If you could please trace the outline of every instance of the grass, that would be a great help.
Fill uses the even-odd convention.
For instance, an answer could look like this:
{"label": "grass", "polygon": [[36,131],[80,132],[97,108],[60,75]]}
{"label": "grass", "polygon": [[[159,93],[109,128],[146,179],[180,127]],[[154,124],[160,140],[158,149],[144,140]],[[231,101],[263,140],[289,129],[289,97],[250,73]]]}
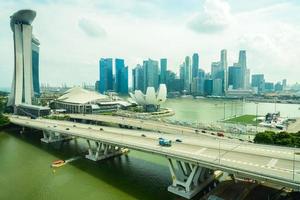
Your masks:
{"label": "grass", "polygon": [[236,117],[226,120],[224,121],[230,123],[246,124],[252,125],[256,125],[256,119],[255,121],[256,116],[254,115],[244,115]]}

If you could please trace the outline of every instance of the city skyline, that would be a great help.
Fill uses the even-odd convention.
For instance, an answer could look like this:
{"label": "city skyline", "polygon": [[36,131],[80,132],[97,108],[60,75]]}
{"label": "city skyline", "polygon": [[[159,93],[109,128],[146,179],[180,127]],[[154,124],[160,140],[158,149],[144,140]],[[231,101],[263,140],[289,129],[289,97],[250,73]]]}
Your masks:
{"label": "city skyline", "polygon": [[[244,5],[235,1],[230,0],[226,1],[216,0],[180,2],[176,5],[170,4],[168,0],[162,2],[152,1],[145,3],[139,3],[133,0],[129,0],[127,8],[118,1],[103,1],[99,3],[92,1],[87,6],[80,0],[71,5],[67,0],[55,4],[50,1],[37,2],[33,1],[14,2],[10,1],[1,3],[0,27],[1,31],[0,41],[2,45],[0,63],[0,87],[10,87],[13,71],[13,45],[11,41],[11,34],[7,28],[7,20],[15,8],[29,7],[37,11],[39,18],[34,24],[35,28],[34,32],[43,45],[40,58],[40,83],[48,83],[52,85],[60,85],[64,82],[71,86],[85,82],[93,84],[98,78],[98,62],[100,57],[124,58],[131,71],[136,64],[148,58],[156,60],[163,58],[168,58],[168,69],[178,72],[179,66],[186,55],[192,56],[196,51],[199,55],[199,64],[202,69],[209,72],[211,62],[219,59],[219,51],[227,48],[228,60],[230,66],[236,59],[236,52],[240,49],[247,49],[248,65],[252,73],[264,73],[267,80],[274,82],[287,78],[289,84],[297,82],[297,75],[299,71],[298,47],[300,42],[295,36],[300,33],[295,12],[300,5],[295,1],[286,2],[275,0],[269,0],[262,4],[248,2]],[[51,12],[45,12],[46,9],[50,11],[58,9],[57,16],[48,17]],[[203,19],[211,20],[216,19],[215,24],[203,24]],[[204,8],[206,18],[199,15]],[[56,22],[48,26],[49,18]],[[61,74],[51,73],[61,69]],[[68,71],[73,71],[72,75],[66,75]],[[211,18],[217,13],[221,14],[215,18]],[[130,72],[129,74],[130,84],[132,79]],[[157,19],[164,16],[164,20]],[[71,31],[73,37],[68,36]]]}

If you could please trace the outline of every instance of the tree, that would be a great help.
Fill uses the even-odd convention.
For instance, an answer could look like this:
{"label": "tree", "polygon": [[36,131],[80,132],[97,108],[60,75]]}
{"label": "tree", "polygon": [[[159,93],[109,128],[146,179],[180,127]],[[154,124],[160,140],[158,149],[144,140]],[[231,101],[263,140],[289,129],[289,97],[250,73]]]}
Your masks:
{"label": "tree", "polygon": [[273,138],[272,135],[276,133],[273,132],[265,131],[266,132],[261,132],[257,134],[256,135],[254,139],[255,144],[256,143],[265,144],[274,144]]}

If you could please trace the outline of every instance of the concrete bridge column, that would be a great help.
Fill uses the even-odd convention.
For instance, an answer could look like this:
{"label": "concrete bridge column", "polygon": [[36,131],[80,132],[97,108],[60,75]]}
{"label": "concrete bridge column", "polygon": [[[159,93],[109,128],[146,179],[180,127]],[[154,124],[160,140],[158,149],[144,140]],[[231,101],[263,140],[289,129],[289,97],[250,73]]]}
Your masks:
{"label": "concrete bridge column", "polygon": [[43,133],[43,138],[41,138],[41,141],[45,143],[51,143],[63,141],[69,140],[73,138],[74,137],[68,136],[66,136],[56,132],[52,131],[50,131],[44,130]]}
{"label": "concrete bridge column", "polygon": [[171,173],[172,179],[172,183],[173,184],[168,187],[168,191],[185,198],[190,199],[193,197],[203,189],[210,183],[214,181],[215,177],[213,171],[209,169],[202,167],[199,166],[193,163],[189,163],[184,161],[176,160],[175,159],[176,162],[170,158],[168,158],[169,169]]}
{"label": "concrete bridge column", "polygon": [[124,151],[122,148],[108,144],[97,141],[93,141],[87,140],[88,146],[88,154],[84,157],[86,158],[95,161],[97,161],[113,157],[121,155],[125,152]]}

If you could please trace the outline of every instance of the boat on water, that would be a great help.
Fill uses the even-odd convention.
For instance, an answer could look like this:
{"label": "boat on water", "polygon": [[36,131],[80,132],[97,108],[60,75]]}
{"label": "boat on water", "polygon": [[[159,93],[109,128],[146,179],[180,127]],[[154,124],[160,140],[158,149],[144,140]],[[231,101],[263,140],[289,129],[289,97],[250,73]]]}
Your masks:
{"label": "boat on water", "polygon": [[66,164],[67,163],[63,160],[55,160],[57,161],[53,161],[51,165],[51,167],[56,168],[60,167]]}

